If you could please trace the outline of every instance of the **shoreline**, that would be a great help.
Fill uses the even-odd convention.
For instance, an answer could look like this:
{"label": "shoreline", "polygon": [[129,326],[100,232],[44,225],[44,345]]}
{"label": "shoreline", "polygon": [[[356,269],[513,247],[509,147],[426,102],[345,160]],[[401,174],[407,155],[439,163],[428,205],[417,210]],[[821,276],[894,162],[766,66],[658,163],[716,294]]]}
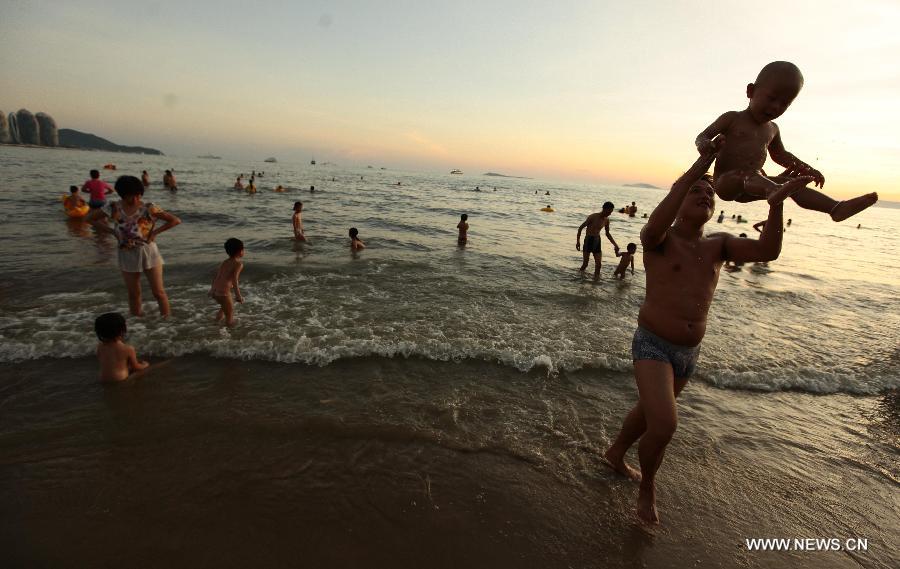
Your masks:
{"label": "shoreline", "polygon": [[[606,469],[598,458],[636,394],[628,373],[592,370],[549,378],[480,362],[435,362],[417,359],[366,358],[337,362],[326,367],[184,356],[120,386],[96,384],[94,358],[2,364],[0,442],[6,453],[0,468],[0,555],[13,565],[124,564],[131,566],[295,566],[297,558],[316,566],[460,567],[739,566],[845,567],[846,553],[748,552],[742,539],[757,537],[865,537],[871,550],[856,557],[863,567],[888,568],[898,560],[888,519],[900,512],[891,498],[900,483],[896,466],[898,393],[865,396],[743,392],[690,383],[679,403],[681,423],[660,474],[659,504],[663,525],[652,529],[637,523],[632,510],[637,487]],[[866,421],[858,429],[846,430],[848,416]],[[867,455],[884,444],[887,454]],[[809,431],[811,422],[826,434]]]}

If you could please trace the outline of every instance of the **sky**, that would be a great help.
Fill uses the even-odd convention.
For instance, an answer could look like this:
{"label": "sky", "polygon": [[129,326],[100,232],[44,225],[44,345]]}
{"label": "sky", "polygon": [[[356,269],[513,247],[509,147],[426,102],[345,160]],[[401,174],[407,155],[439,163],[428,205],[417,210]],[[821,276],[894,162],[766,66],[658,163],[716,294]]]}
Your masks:
{"label": "sky", "polygon": [[805,87],[778,123],[786,149],[825,173],[827,193],[841,198],[876,190],[884,200],[900,198],[900,1],[614,1],[387,1],[131,2],[0,0],[0,112],[24,109],[49,113],[60,127],[90,132],[122,144],[152,146],[177,157],[210,153],[250,161],[268,157],[439,172],[457,168],[472,174],[490,171],[544,179],[613,183],[647,182],[666,187],[695,160],[695,136],[723,112],[746,108],[745,90],[763,65],[774,60],[794,61],[805,75]]}

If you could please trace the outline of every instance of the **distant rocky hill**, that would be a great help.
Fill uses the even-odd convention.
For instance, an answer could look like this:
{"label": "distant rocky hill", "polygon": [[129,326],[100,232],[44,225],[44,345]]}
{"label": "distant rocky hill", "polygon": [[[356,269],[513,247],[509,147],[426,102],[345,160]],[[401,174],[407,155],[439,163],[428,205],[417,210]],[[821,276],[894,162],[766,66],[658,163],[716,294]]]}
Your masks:
{"label": "distant rocky hill", "polygon": [[514,176],[502,174],[500,173],[489,172],[482,175],[486,176],[501,177],[507,178],[526,179],[531,179],[531,178],[519,176]]}
{"label": "distant rocky hill", "polygon": [[118,152],[157,155],[164,155],[161,151],[156,149],[138,146],[125,146],[116,144],[99,136],[70,129],[58,129],[59,146]]}
{"label": "distant rocky hill", "polygon": [[646,183],[632,183],[630,184],[624,184],[623,187],[645,188],[650,189],[662,189],[654,185]]}

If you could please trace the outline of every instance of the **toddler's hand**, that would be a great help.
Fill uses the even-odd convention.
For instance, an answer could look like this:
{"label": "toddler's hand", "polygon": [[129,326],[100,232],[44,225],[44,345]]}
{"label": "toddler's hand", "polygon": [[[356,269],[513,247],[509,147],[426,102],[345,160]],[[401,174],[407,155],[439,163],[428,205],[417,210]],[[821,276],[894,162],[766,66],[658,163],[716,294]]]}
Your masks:
{"label": "toddler's hand", "polygon": [[702,155],[714,154],[721,148],[724,143],[725,139],[724,135],[718,135],[712,139],[702,139],[698,140],[697,148],[699,153]]}
{"label": "toddler's hand", "polygon": [[804,173],[805,175],[812,176],[817,187],[822,188],[825,182],[823,174],[819,171],[811,167],[809,167]]}

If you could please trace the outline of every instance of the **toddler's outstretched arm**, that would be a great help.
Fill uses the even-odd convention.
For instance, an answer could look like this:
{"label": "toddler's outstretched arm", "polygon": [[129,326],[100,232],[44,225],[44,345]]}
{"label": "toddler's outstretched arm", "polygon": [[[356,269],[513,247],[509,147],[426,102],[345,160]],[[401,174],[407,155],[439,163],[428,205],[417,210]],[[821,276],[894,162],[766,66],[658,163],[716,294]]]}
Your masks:
{"label": "toddler's outstretched arm", "polygon": [[795,175],[812,176],[816,186],[822,188],[825,182],[823,174],[785,149],[780,136],[780,130],[776,130],[776,134],[768,148],[771,157],[773,161],[788,169],[784,174],[791,175]]}
{"label": "toddler's outstretched arm", "polygon": [[128,365],[131,371],[139,371],[144,369],[148,367],[149,363],[145,361],[137,359],[136,350],[132,347],[128,347],[130,348],[128,356]]}
{"label": "toddler's outstretched arm", "polygon": [[695,143],[697,149],[700,154],[714,153],[719,149],[724,142],[724,133],[732,122],[737,113],[734,111],[729,111],[720,116],[716,120],[697,136]]}

